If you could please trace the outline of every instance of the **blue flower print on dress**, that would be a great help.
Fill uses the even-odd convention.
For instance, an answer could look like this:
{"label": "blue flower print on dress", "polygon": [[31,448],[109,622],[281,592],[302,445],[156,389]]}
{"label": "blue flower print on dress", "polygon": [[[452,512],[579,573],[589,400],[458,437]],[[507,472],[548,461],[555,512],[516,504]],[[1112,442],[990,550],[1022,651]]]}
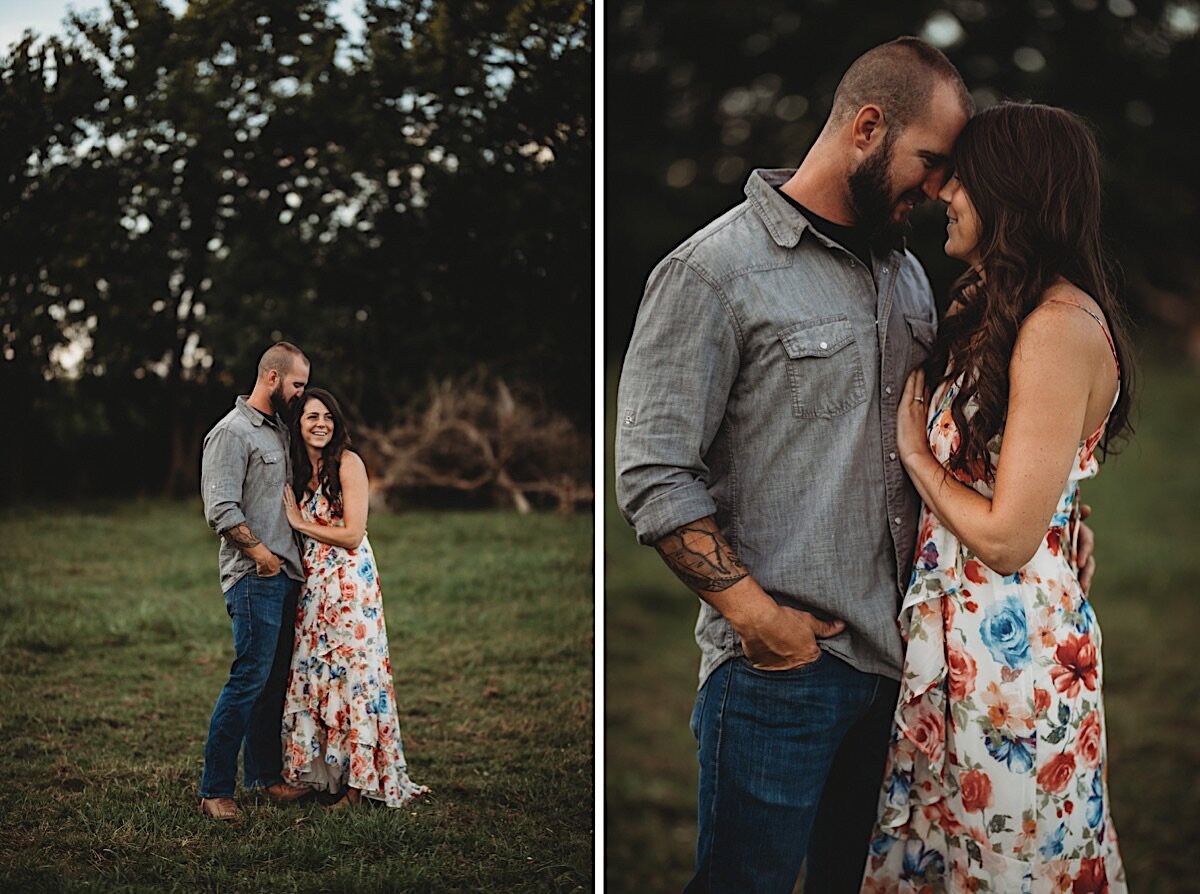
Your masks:
{"label": "blue flower print on dress", "polygon": [[908,775],[898,772],[893,772],[887,783],[888,796],[891,801],[896,801],[905,799],[908,795],[911,785],[911,780]]}
{"label": "blue flower print on dress", "polygon": [[1066,830],[1066,826],[1064,822],[1058,826],[1055,832],[1051,834],[1039,848],[1039,853],[1043,860],[1049,861],[1063,852],[1064,848],[1064,841]]}
{"label": "blue flower print on dress", "polygon": [[936,545],[932,540],[925,544],[918,557],[917,561],[920,568],[927,571],[932,570],[938,566],[938,551]]}
{"label": "blue flower print on dress", "polygon": [[985,745],[989,754],[998,761],[1005,763],[1009,770],[1022,773],[1028,772],[1033,768],[1034,760],[1035,737],[1024,738],[1007,736],[997,730],[992,730],[985,737]]}
{"label": "blue flower print on dress", "polygon": [[1086,820],[1090,828],[1097,828],[1101,826],[1104,814],[1104,791],[1102,773],[1098,768],[1093,777],[1091,789],[1087,802],[1086,811]]}
{"label": "blue flower print on dress", "polygon": [[374,583],[375,577],[375,572],[373,564],[367,560],[358,567],[358,575],[366,584],[370,585]]}
{"label": "blue flower print on dress", "polygon": [[906,845],[904,855],[901,878],[905,880],[924,880],[932,875],[935,879],[944,873],[944,857],[938,850],[926,848],[920,841],[909,841]]}
{"label": "blue flower print on dress", "polygon": [[1024,605],[1018,597],[1011,594],[1004,599],[988,606],[981,623],[980,632],[984,644],[995,661],[1016,671],[1030,663],[1029,639]]}
{"label": "blue flower print on dress", "polygon": [[872,840],[870,846],[870,852],[872,855],[879,856],[887,852],[895,841],[893,837],[884,833],[875,836]]}

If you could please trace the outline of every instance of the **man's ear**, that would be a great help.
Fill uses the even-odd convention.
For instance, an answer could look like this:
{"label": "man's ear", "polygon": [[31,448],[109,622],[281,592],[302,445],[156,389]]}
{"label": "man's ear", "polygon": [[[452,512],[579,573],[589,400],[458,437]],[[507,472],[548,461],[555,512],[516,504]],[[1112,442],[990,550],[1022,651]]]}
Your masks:
{"label": "man's ear", "polygon": [[870,151],[874,145],[881,142],[887,127],[882,109],[878,106],[873,104],[868,104],[860,108],[852,122],[852,136],[854,147],[864,152]]}

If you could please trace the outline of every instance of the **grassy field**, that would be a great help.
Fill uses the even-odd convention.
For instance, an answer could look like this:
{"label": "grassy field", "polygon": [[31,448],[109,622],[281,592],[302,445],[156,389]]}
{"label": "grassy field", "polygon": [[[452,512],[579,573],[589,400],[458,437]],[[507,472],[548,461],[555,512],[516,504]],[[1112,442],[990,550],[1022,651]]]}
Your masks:
{"label": "grassy field", "polygon": [[[1193,371],[1159,366],[1144,370],[1138,432],[1126,450],[1106,464],[1097,480],[1084,485],[1085,500],[1093,504],[1099,569],[1092,596],[1103,629],[1113,814],[1132,890],[1144,894],[1197,891],[1193,838],[1200,824],[1200,674],[1197,664],[1196,630],[1200,630],[1200,465],[1193,456],[1200,445],[1200,378]],[[606,890],[615,894],[678,892],[690,874],[695,830],[695,745],[687,726],[695,694],[698,654],[691,635],[696,601],[661,564],[653,550],[638,546],[613,505],[610,467],[605,528],[606,705],[605,712]],[[610,375],[608,406],[611,411],[614,385]]]}
{"label": "grassy field", "polygon": [[593,889],[593,616],[591,519],[485,513],[373,515],[369,529],[381,571],[399,709],[411,774],[434,791],[411,808],[327,814],[314,804],[280,808],[243,799],[246,817],[233,827],[203,819],[194,812],[208,718],[232,657],[230,628],[217,582],[216,538],[207,531],[198,504],[131,503],[107,506],[8,509],[0,519],[0,891],[575,892]]}

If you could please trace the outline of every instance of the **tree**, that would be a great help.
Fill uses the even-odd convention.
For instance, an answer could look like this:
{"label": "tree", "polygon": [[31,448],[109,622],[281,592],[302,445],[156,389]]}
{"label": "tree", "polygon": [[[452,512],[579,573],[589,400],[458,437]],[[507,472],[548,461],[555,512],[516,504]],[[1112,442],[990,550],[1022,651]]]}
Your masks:
{"label": "tree", "polygon": [[[514,382],[545,385],[544,394],[578,419],[587,418],[590,395],[591,238],[590,5],[549,2],[500,4],[368,3],[364,42],[353,46],[323,1],[194,0],[180,17],[157,0],[111,0],[110,15],[72,15],[66,35],[40,42],[30,37],[2,63],[4,90],[0,100],[12,172],[2,229],[24,249],[7,267],[0,302],[4,357],[0,373],[24,394],[43,394],[48,412],[69,416],[71,402],[96,406],[105,423],[86,426],[93,437],[106,428],[105,472],[143,489],[156,479],[168,493],[194,493],[200,437],[238,389],[247,390],[259,352],[274,339],[295,340],[312,356],[315,379],[342,391],[367,421],[386,422],[429,377],[460,373],[483,361]],[[132,428],[144,448],[113,464]],[[51,441],[83,437],[84,429],[43,433]]]}

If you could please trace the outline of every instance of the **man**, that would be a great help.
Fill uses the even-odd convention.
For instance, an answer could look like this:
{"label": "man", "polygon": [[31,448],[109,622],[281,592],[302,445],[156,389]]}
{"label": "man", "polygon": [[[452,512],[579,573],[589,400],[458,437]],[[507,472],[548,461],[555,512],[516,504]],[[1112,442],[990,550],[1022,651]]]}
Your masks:
{"label": "man", "polygon": [[909,371],[927,358],[937,318],[928,279],[902,241],[910,210],[940,190],[956,138],[973,109],[959,73],[939,51],[916,38],[903,38],[868,51],[843,76],[823,130],[797,170],[752,172],[743,202],[685,241],[657,266],[649,280],[621,375],[616,448],[618,500],[627,520],[702,601],[695,634],[701,650],[700,689],[692,719],[700,766],[696,870],[687,892],[791,892],[807,853],[806,887],[820,894],[859,891],[897,693],[903,651],[896,622],[902,586],[909,580],[919,502],[899,463],[895,438],[896,407]]}
{"label": "man", "polygon": [[238,750],[243,752],[245,788],[262,789],[270,800],[287,803],[308,794],[308,790],[288,785],[282,781],[282,713],[290,663],[299,583],[304,579],[299,550],[283,506],[284,486],[291,480],[288,424],[308,382],[309,361],[296,346],[280,341],[262,355],[251,395],[237,397],[234,408],[206,435],[203,448],[201,486],[207,523],[220,535],[220,576],[227,610],[232,620],[235,658],[211,717],[200,794],[200,812],[216,820],[235,820],[241,815],[234,797]]}

